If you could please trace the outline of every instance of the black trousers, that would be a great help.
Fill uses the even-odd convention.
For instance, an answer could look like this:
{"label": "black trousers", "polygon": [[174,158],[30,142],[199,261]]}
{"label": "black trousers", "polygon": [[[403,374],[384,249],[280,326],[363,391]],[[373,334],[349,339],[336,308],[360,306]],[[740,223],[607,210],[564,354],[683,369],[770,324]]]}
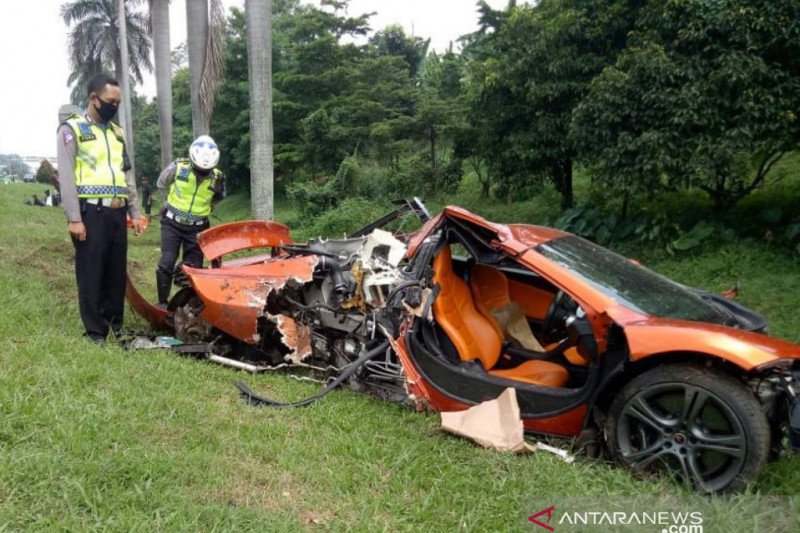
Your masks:
{"label": "black trousers", "polygon": [[197,235],[208,228],[208,223],[201,225],[187,225],[178,223],[166,217],[161,218],[161,257],[156,270],[164,275],[173,276],[176,263],[182,248],[182,262],[190,266],[201,267],[203,263],[203,254],[197,242]]}
{"label": "black trousers", "polygon": [[113,209],[84,203],[81,207],[82,218],[86,229],[86,241],[72,239],[76,254],[75,266],[78,289],[80,315],[87,335],[106,337],[110,329],[117,331],[122,327],[124,315],[124,300],[126,280],[127,244],[126,208]]}

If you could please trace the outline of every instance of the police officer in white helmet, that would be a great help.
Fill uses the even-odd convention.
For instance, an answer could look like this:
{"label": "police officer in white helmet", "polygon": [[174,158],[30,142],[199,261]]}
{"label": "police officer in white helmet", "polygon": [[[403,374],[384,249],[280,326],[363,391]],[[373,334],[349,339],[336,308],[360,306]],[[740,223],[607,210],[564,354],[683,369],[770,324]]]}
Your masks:
{"label": "police officer in white helmet", "polygon": [[219,148],[210,136],[203,135],[194,140],[189,149],[189,159],[178,159],[163,170],[157,181],[158,190],[168,190],[166,203],[162,209],[161,230],[161,256],[156,273],[159,306],[167,306],[176,263],[182,249],[182,263],[201,268],[204,256],[197,243],[197,234],[209,227],[208,217],[211,213],[213,203],[223,198],[225,194],[224,174],[216,168],[219,158]]}

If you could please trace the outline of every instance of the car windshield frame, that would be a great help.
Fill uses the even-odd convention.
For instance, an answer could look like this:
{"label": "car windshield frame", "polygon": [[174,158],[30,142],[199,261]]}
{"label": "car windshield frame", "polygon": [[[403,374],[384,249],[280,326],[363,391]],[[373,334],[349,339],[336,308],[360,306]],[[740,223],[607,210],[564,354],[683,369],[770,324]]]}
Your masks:
{"label": "car windshield frame", "polygon": [[654,317],[729,325],[730,316],[702,297],[695,291],[601,246],[574,235],[568,235],[545,242],[533,248],[537,253],[575,274],[592,287],[616,302],[636,312]]}

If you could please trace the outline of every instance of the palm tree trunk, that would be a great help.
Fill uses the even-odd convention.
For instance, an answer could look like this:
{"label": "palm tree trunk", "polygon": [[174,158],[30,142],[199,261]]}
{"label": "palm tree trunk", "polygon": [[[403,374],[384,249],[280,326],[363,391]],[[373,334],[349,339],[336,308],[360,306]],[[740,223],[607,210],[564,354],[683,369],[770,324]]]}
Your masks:
{"label": "palm tree trunk", "polygon": [[187,46],[190,76],[190,85],[193,131],[195,137],[209,133],[209,121],[201,106],[200,89],[205,62],[208,37],[209,20],[208,13],[208,0],[186,0],[187,32]]}
{"label": "palm tree trunk", "polygon": [[171,83],[171,57],[169,7],[169,0],[150,0],[150,15],[154,48],[155,70],[160,132],[161,156],[162,168],[166,167],[172,160],[173,156],[172,90]]}
{"label": "palm tree trunk", "polygon": [[127,30],[127,20],[125,8],[125,0],[117,0],[117,16],[119,43],[119,58],[118,69],[121,75],[120,80],[122,97],[119,114],[125,134],[125,141],[127,154],[131,165],[131,171],[135,177],[134,146],[132,116],[131,108],[130,77],[129,56]]}
{"label": "palm tree trunk", "polygon": [[245,0],[250,96],[250,160],[251,210],[253,218],[259,220],[273,220],[273,132],[272,109],[272,0]]}

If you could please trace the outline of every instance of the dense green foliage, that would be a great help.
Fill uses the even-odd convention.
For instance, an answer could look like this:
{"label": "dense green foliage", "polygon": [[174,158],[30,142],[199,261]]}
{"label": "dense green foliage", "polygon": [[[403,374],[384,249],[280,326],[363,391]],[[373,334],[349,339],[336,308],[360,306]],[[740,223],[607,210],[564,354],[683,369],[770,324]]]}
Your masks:
{"label": "dense green foliage", "polygon": [[798,145],[800,134],[800,6],[795,0],[727,0],[712,2],[701,0],[672,0],[651,5],[639,19],[629,46],[619,58],[592,82],[591,89],[575,116],[574,133],[585,157],[599,168],[597,176],[609,185],[632,191],[696,186],[706,192],[718,207],[726,209],[763,184],[775,162]]}
{"label": "dense green foliage", "polygon": [[[754,191],[783,176],[781,162],[800,143],[800,6],[792,0],[668,0],[548,0],[496,10],[478,1],[479,29],[442,53],[428,50],[428,40],[406,34],[397,24],[374,31],[368,15],[348,16],[345,1],[326,1],[319,7],[292,0],[279,0],[273,4],[275,151],[276,192],[297,204],[306,217],[315,217],[351,198],[375,201],[416,194],[437,201],[452,198],[467,179],[478,181],[482,199],[494,195],[510,207],[534,197],[557,198],[565,227],[599,240],[639,240],[648,234],[672,252],[724,231],[734,207]],[[226,74],[210,129],[222,149],[221,163],[232,191],[249,189],[249,127],[247,53],[244,13],[234,8],[228,16]],[[158,173],[158,123],[155,103],[135,99],[137,160],[144,176]],[[183,155],[191,139],[191,111],[186,67],[178,60],[173,81],[176,156]],[[674,211],[643,212],[652,203],[663,205],[675,193],[714,206],[717,231],[695,227],[700,220],[676,218]],[[793,244],[795,221],[787,214],[775,230]],[[585,205],[569,210],[583,193]]]}

